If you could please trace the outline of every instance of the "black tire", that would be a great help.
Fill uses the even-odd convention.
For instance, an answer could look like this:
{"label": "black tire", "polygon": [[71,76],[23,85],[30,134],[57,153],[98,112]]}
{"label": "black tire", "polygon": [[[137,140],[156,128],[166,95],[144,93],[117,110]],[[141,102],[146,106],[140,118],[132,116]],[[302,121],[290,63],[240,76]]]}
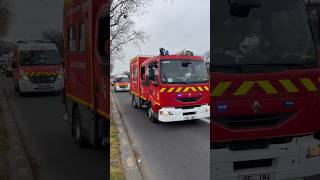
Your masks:
{"label": "black tire", "polygon": [[15,92],[18,92],[18,88],[16,84],[14,84],[14,88]]}
{"label": "black tire", "polygon": [[149,103],[147,111],[147,115],[150,121],[155,124],[159,122],[159,121],[155,118],[154,113],[152,109],[152,107]]}
{"label": "black tire", "polygon": [[81,118],[79,109],[76,107],[73,112],[72,117],[72,133],[75,140],[79,147],[82,148],[86,146],[85,139],[83,136],[82,131]]}
{"label": "black tire", "polygon": [[19,86],[18,84],[17,90],[19,94],[20,97],[26,97],[27,95],[27,93],[21,91],[20,87]]}
{"label": "black tire", "polygon": [[138,108],[137,101],[136,103],[135,96],[133,94],[131,98],[132,105],[134,108]]}

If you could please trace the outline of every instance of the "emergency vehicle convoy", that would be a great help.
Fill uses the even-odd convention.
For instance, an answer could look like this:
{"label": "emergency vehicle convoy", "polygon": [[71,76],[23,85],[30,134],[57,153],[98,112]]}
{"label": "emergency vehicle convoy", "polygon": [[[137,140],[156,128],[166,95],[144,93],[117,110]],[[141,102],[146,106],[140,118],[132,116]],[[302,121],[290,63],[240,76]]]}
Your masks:
{"label": "emergency vehicle convoy", "polygon": [[211,68],[212,86],[211,101],[211,161],[211,174],[215,180],[277,180],[308,177],[313,175],[320,174],[320,98],[319,94],[320,88],[319,80],[320,76],[319,30],[320,16],[320,1],[310,0],[305,1],[299,0],[226,0],[224,1],[213,1],[213,35],[214,39],[212,43],[214,59]]}
{"label": "emergency vehicle convoy", "polygon": [[129,79],[127,75],[122,74],[120,75],[116,75],[113,79],[114,82],[111,84],[114,86],[114,90],[117,92],[118,91],[129,91],[130,88]]}
{"label": "emergency vehicle convoy", "polygon": [[42,41],[17,41],[17,47],[15,51],[12,63],[14,88],[23,97],[26,93],[45,92],[53,92],[60,93],[62,89],[64,84],[63,75],[63,71],[61,65],[61,61],[58,49],[55,44]]}
{"label": "emergency vehicle convoy", "polygon": [[209,83],[208,74],[204,60],[199,56],[194,56],[192,52],[188,51],[173,55],[169,55],[162,47],[160,50],[160,56],[151,57],[149,56],[138,56],[130,61],[130,94],[132,105],[136,108],[146,108],[149,119],[154,123],[159,121],[164,122],[168,122],[189,120],[207,118],[210,116],[210,112],[209,101],[210,97],[209,92]]}
{"label": "emergency vehicle convoy", "polygon": [[109,52],[107,42],[109,39],[109,15],[107,7],[108,0],[65,0],[64,13],[64,28],[65,50],[64,62],[66,74],[65,77],[65,87],[67,120],[71,125],[72,134],[80,147],[89,144],[94,146],[107,145],[109,137],[109,115],[110,109],[109,93],[110,89],[109,56],[107,52]]}

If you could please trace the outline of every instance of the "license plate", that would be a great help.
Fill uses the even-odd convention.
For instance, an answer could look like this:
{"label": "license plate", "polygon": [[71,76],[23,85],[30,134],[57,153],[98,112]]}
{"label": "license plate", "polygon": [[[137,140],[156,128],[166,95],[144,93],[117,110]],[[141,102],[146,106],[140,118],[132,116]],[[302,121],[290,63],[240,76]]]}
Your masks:
{"label": "license plate", "polygon": [[195,119],[195,116],[188,116],[190,117],[185,117],[185,120],[190,120]]}
{"label": "license plate", "polygon": [[240,176],[239,175],[238,180],[275,180],[275,174],[273,173],[262,173],[260,174],[256,174],[246,175]]}

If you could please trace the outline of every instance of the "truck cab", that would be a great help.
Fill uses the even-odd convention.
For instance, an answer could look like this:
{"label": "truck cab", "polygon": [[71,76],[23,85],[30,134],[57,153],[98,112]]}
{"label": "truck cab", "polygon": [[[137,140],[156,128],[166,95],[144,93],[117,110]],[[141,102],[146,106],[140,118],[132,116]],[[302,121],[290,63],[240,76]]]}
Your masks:
{"label": "truck cab", "polygon": [[26,93],[39,92],[53,92],[60,93],[64,85],[63,74],[63,70],[61,64],[60,57],[58,49],[55,44],[41,41],[19,41],[18,46],[14,55],[12,64],[13,72],[13,78],[15,90],[19,92],[20,95],[25,95]]}
{"label": "truck cab", "polygon": [[212,118],[210,131],[211,151],[211,170],[212,178],[217,180],[262,179],[272,180],[298,178],[302,178],[319,174],[320,160],[320,124],[318,120],[319,115],[320,101],[319,91],[320,87],[318,79],[320,75],[319,62],[319,25],[320,5],[314,1],[287,0],[279,1],[273,0],[259,1],[234,0],[230,1],[214,1],[213,5],[214,19],[212,53],[213,60],[211,64],[211,78],[212,91],[211,96]]}
{"label": "truck cab", "polygon": [[209,80],[205,62],[200,56],[196,56],[187,53],[183,53],[171,55],[162,53],[160,51],[160,56],[150,57],[132,61],[130,69],[131,74],[130,78],[131,86],[131,97],[133,105],[137,107],[147,108],[148,115],[151,121],[155,122],[159,121],[164,122],[171,122],[207,118],[210,116],[209,97]]}

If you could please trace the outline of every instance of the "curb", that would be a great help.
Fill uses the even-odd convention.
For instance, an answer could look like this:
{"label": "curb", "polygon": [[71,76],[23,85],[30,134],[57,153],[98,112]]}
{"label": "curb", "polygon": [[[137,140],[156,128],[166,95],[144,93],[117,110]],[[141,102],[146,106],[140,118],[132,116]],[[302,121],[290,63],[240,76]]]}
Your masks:
{"label": "curb", "polygon": [[16,124],[14,120],[14,115],[11,107],[4,91],[5,90],[0,90],[0,105],[2,106],[4,115],[5,122],[9,137],[8,140],[9,145],[8,158],[9,164],[10,180],[34,180],[35,178],[33,174],[30,162],[27,155],[25,147],[23,143],[21,135]]}
{"label": "curb", "polygon": [[143,180],[143,179],[136,161],[133,151],[133,149],[130,142],[126,131],[124,125],[124,123],[121,117],[121,114],[119,106],[116,100],[113,96],[114,95],[110,95],[111,98],[113,103],[112,106],[112,117],[116,125],[118,132],[118,136],[120,143],[121,157],[123,168],[125,172],[125,174],[126,180]]}

